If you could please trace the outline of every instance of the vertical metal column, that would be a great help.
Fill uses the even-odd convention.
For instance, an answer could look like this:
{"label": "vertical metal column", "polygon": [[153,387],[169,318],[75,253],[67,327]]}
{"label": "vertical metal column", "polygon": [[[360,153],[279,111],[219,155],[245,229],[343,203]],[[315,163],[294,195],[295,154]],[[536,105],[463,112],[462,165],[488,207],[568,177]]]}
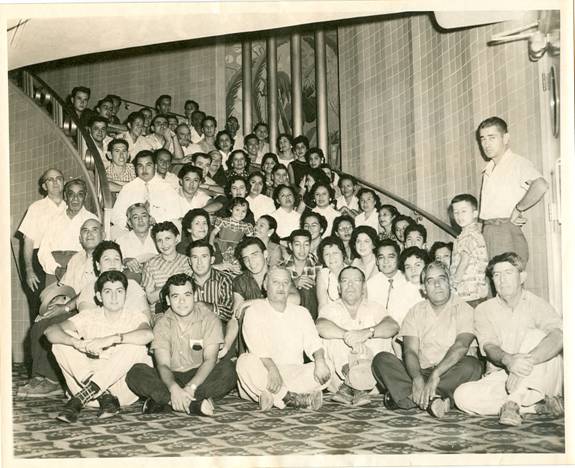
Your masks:
{"label": "vertical metal column", "polygon": [[315,73],[316,85],[317,113],[316,122],[318,145],[327,157],[328,153],[328,142],[327,107],[327,94],[326,61],[325,38],[323,29],[315,32]]}
{"label": "vertical metal column", "polygon": [[250,39],[242,42],[242,110],[243,108],[242,117],[242,131],[244,135],[251,133],[252,129],[252,47]]}
{"label": "vertical metal column", "polygon": [[292,100],[292,135],[295,137],[301,135],[303,130],[302,88],[301,63],[301,35],[298,33],[293,33],[291,36],[290,55],[291,66]]}
{"label": "vertical metal column", "polygon": [[270,151],[276,153],[276,143],[278,132],[278,101],[277,78],[277,47],[275,37],[268,37],[267,42],[267,99],[268,115],[269,143]]}

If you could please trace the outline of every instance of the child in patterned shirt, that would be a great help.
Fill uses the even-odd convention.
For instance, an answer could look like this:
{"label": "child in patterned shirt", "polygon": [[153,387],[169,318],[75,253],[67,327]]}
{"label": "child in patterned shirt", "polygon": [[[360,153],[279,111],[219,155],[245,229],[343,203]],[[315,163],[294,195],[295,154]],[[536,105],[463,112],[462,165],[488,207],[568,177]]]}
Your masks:
{"label": "child in patterned shirt", "polygon": [[453,198],[449,207],[450,213],[457,224],[461,227],[462,231],[454,242],[451,260],[450,273],[452,287],[459,297],[474,307],[484,300],[488,295],[488,286],[485,273],[488,262],[488,255],[485,241],[481,231],[481,226],[478,220],[478,203],[476,198],[469,194],[460,194]]}
{"label": "child in patterned shirt", "polygon": [[127,141],[123,139],[113,139],[108,145],[108,152],[111,157],[112,161],[106,169],[106,175],[112,192],[119,192],[124,185],[136,178],[135,170],[133,164],[128,164],[129,156],[129,145]]}
{"label": "child in patterned shirt", "polygon": [[210,235],[210,243],[218,245],[223,256],[225,262],[234,263],[236,260],[234,254],[235,246],[246,236],[252,236],[254,232],[254,225],[245,221],[247,215],[249,210],[249,205],[248,201],[240,197],[234,197],[231,202],[229,208],[232,216],[225,218],[216,217],[214,227]]}

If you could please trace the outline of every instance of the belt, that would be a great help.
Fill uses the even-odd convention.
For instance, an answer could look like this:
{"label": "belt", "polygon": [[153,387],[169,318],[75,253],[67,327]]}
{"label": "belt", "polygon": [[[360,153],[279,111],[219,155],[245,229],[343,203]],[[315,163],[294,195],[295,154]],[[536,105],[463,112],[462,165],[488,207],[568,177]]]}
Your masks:
{"label": "belt", "polygon": [[510,223],[510,222],[509,218],[493,218],[491,219],[483,220],[483,224],[486,225],[500,225],[508,223]]}

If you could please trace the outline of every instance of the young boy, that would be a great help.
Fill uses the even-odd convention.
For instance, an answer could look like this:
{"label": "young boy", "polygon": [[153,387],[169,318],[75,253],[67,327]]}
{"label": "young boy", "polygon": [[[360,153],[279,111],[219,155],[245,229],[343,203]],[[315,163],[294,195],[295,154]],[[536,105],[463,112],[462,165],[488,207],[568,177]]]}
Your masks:
{"label": "young boy", "polygon": [[88,125],[91,138],[99,153],[105,169],[111,163],[106,153],[108,143],[113,139],[107,135],[108,126],[108,122],[106,118],[96,115],[90,119]]}
{"label": "young boy", "polygon": [[293,152],[295,155],[295,160],[289,163],[288,168],[290,183],[295,186],[298,186],[309,170],[309,166],[306,159],[306,154],[309,148],[309,141],[307,137],[303,135],[300,135],[293,139]]}
{"label": "young boy", "polygon": [[407,226],[404,232],[405,244],[405,248],[413,247],[414,246],[426,250],[427,231],[425,227],[421,224],[413,224],[408,226]]}
{"label": "young boy", "polygon": [[248,158],[250,163],[261,163],[261,157],[258,161],[259,156],[258,152],[259,146],[258,147],[259,142],[258,138],[255,134],[251,133],[244,137],[244,148],[247,154],[248,154]]}
{"label": "young boy", "polygon": [[421,273],[426,265],[429,263],[429,258],[426,250],[414,246],[405,249],[401,253],[399,261],[399,268],[404,274],[407,280],[419,287],[421,287]]}
{"label": "young boy", "polygon": [[129,145],[127,141],[123,139],[113,139],[108,145],[108,154],[112,162],[106,169],[106,174],[111,192],[119,192],[124,185],[136,178],[136,174],[134,166],[132,164],[128,164],[129,154]]}
{"label": "young boy", "polygon": [[292,254],[280,264],[290,272],[291,278],[299,292],[301,300],[300,304],[308,310],[315,321],[317,319],[318,311],[318,305],[316,291],[316,281],[317,273],[322,267],[318,262],[315,256],[310,252],[311,246],[311,235],[309,231],[302,229],[297,229],[292,231],[289,240],[289,247]]}
{"label": "young boy", "polygon": [[[160,292],[169,277],[178,273],[185,273],[191,276],[192,272],[188,257],[177,252],[176,247],[180,239],[179,231],[175,225],[170,221],[158,223],[152,227],[152,237],[160,254],[145,262],[142,274],[142,284],[153,311],[160,298]],[[155,312],[160,312],[158,307]]]}
{"label": "young boy", "polygon": [[218,317],[207,309],[195,307],[192,278],[185,274],[177,274],[168,279],[161,292],[162,300],[168,309],[165,315],[155,325],[152,346],[156,363],[156,370],[147,364],[136,364],[128,373],[126,380],[129,387],[135,393],[146,398],[141,412],[148,414],[172,409],[177,412],[207,416],[212,416],[214,412],[213,399],[220,399],[236,387],[235,361],[227,359],[218,362],[217,357],[220,346],[223,342],[222,326]]}
{"label": "young boy", "polygon": [[142,312],[124,309],[128,281],[123,273],[113,270],[102,273],[96,282],[95,289],[97,299],[102,306],[83,311],[61,323],[50,326],[45,332],[47,339],[53,344],[52,351],[63,373],[72,396],[57,417],[60,421],[72,423],[77,421],[79,413],[84,406],[94,400],[98,402],[100,407],[99,418],[106,418],[118,413],[121,406],[131,405],[138,397],[130,391],[125,382],[125,376],[135,363],[151,363],[146,346],[154,338],[146,317]]}
{"label": "young boy", "polygon": [[469,194],[460,194],[452,199],[449,209],[456,223],[461,227],[462,231],[454,242],[450,270],[452,288],[460,298],[474,307],[484,300],[488,295],[488,286],[485,273],[488,262],[488,256],[486,244],[481,231],[481,226],[478,222],[478,203],[476,198]]}

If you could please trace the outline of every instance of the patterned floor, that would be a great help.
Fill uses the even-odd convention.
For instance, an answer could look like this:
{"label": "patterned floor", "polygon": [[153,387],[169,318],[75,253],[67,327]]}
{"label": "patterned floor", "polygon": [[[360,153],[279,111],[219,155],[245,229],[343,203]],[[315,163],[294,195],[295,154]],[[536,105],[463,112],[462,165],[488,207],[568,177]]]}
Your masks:
{"label": "patterned floor", "polygon": [[[495,418],[468,417],[457,411],[451,411],[444,420],[437,421],[425,413],[414,410],[391,412],[382,407],[380,397],[373,398],[370,405],[355,409],[328,402],[317,412],[275,409],[265,413],[255,411],[255,404],[243,401],[234,394],[227,397],[217,405],[217,415],[213,418],[200,418],[175,414],[140,415],[141,402],[125,409],[116,417],[102,421],[97,419],[95,410],[85,409],[78,424],[70,425],[53,420],[63,403],[63,398],[54,397],[40,400],[14,398],[14,456],[24,458],[128,457],[187,456],[295,455],[394,454],[441,453],[564,453],[564,420],[542,416],[526,416],[520,428],[501,427]],[[25,380],[24,368],[15,364],[13,372],[13,391]]]}

